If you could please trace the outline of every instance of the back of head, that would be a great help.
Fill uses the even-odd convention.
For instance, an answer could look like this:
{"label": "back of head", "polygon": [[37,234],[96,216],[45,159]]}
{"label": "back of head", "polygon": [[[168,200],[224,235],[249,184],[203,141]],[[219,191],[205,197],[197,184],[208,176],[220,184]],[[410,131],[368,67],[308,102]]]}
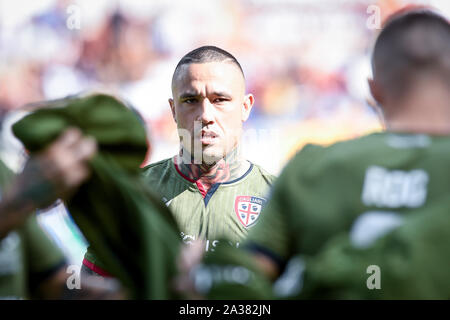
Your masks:
{"label": "back of head", "polygon": [[172,85],[181,66],[191,64],[197,63],[197,64],[213,62],[227,62],[235,65],[240,71],[244,78],[244,74],[240,64],[234,56],[230,53],[222,49],[215,46],[203,46],[198,48],[191,51],[182,57],[175,69],[172,80]]}
{"label": "back of head", "polygon": [[385,93],[396,99],[401,98],[413,89],[415,84],[420,80],[433,78],[450,87],[450,24],[446,19],[430,10],[426,9],[415,9],[396,14],[387,21],[375,44],[372,60],[374,78]]}

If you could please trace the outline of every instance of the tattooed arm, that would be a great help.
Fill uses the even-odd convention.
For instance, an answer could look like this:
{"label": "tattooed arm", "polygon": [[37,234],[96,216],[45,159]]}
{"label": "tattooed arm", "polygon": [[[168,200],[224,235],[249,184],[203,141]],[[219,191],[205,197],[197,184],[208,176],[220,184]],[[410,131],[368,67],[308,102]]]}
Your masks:
{"label": "tattooed arm", "polygon": [[31,212],[37,208],[42,208],[48,206],[58,198],[68,198],[81,183],[88,177],[90,173],[87,162],[96,153],[96,144],[93,139],[83,137],[81,132],[77,129],[68,129],[53,143],[45,150],[28,161],[22,173],[16,177],[11,186],[4,193],[0,203],[0,239],[7,235],[10,231],[22,225]]}

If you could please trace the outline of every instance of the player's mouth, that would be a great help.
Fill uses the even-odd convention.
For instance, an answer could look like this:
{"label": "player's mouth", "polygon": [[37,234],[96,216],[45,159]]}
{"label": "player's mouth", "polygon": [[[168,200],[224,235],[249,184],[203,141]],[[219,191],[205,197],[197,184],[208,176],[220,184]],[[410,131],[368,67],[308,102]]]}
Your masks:
{"label": "player's mouth", "polygon": [[218,136],[215,132],[202,130],[200,140],[203,145],[205,145],[214,144],[218,138]]}

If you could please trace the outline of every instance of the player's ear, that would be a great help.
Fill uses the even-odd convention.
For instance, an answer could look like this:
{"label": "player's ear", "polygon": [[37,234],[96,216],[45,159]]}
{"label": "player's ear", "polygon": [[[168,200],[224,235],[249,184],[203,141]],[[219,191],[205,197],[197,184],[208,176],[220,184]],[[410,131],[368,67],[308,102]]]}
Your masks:
{"label": "player's ear", "polygon": [[380,87],[377,82],[373,79],[369,78],[368,81],[368,83],[370,90],[372,96],[379,105],[383,105],[384,99],[383,100],[383,95]]}
{"label": "player's ear", "polygon": [[373,99],[368,99],[367,101],[368,103],[376,113],[383,128],[386,128],[386,125],[385,120],[383,114],[383,110],[381,109],[382,101],[384,101],[379,85],[375,82],[375,80],[369,78],[368,81],[369,86],[371,94]]}
{"label": "player's ear", "polygon": [[251,94],[249,94],[244,97],[244,101],[242,107],[242,121],[244,122],[248,119],[252,108],[254,103],[254,96]]}
{"label": "player's ear", "polygon": [[174,101],[171,97],[168,101],[170,106],[173,118],[176,124],[177,121],[176,119],[176,115]]}

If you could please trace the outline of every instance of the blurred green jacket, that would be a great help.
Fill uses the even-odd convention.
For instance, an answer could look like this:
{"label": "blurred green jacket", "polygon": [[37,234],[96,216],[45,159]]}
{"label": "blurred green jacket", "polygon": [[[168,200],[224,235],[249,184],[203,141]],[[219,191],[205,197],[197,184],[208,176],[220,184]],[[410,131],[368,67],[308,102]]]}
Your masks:
{"label": "blurred green jacket", "polygon": [[116,99],[107,95],[99,94],[85,97],[68,98],[58,101],[57,105],[50,103],[17,122],[13,127],[13,132],[23,143],[29,152],[34,153],[43,149],[69,127],[78,127],[87,136],[95,137],[98,144],[98,154],[91,160],[92,174],[90,179],[83,184],[67,204],[70,212],[79,228],[107,269],[113,276],[120,280],[132,299],[167,299],[175,297],[169,284],[176,271],[175,266],[175,259],[181,243],[177,226],[169,210],[141,180],[139,166],[144,160],[147,149],[146,133],[144,125],[135,112]]}

